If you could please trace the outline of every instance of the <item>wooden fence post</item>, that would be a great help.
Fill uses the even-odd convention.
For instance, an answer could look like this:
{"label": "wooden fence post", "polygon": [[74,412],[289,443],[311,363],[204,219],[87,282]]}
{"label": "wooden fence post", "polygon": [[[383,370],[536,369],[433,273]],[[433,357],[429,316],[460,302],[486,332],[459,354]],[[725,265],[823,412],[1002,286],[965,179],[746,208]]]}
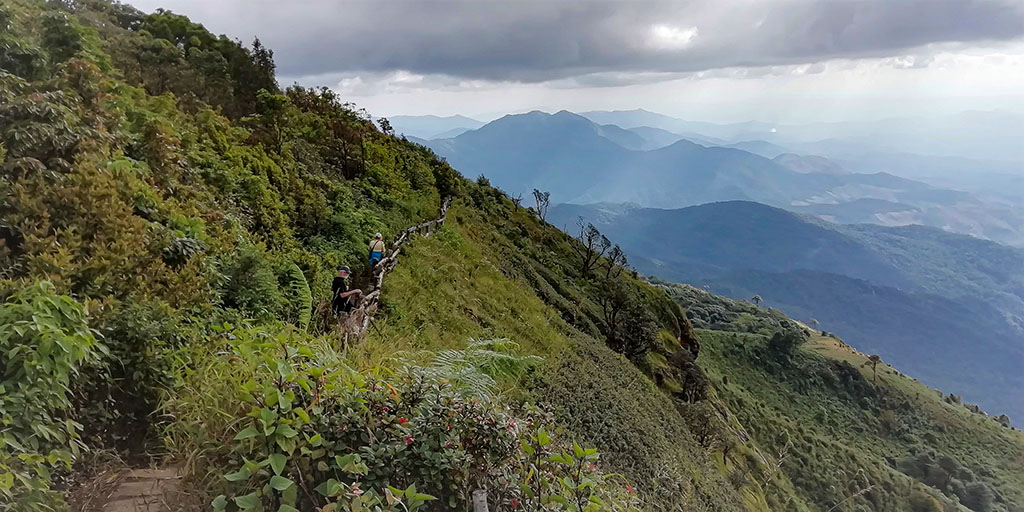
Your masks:
{"label": "wooden fence post", "polygon": [[486,490],[482,489],[478,489],[473,491],[472,496],[473,512],[488,512],[487,494]]}

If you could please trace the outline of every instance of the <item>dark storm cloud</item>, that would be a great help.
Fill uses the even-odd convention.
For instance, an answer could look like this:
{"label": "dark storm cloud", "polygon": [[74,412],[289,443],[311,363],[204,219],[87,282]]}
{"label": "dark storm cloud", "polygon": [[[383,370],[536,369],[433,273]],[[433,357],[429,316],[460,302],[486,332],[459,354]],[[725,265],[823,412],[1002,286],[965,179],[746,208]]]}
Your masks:
{"label": "dark storm cloud", "polygon": [[471,79],[542,81],[594,73],[695,71],[735,66],[750,67],[816,62],[828,58],[890,56],[936,42],[975,44],[1015,39],[1024,35],[1024,2],[955,0],[799,1],[735,1],[709,0],[682,2],[602,1],[381,1],[351,2],[320,0],[277,2],[259,0],[222,2],[170,0],[169,6],[234,36],[257,34],[276,52],[280,75],[287,77],[402,70],[423,74],[443,74]]}

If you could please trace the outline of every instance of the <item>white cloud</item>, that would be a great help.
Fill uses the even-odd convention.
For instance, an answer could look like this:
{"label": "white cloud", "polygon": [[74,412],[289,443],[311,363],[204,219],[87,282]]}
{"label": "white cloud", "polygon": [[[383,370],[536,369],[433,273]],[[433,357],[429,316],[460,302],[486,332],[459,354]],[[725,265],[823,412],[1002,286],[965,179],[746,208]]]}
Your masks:
{"label": "white cloud", "polygon": [[698,36],[698,31],[697,27],[680,27],[663,24],[652,25],[650,29],[648,40],[648,45],[653,48],[659,50],[663,50],[676,51],[684,49],[690,46]]}

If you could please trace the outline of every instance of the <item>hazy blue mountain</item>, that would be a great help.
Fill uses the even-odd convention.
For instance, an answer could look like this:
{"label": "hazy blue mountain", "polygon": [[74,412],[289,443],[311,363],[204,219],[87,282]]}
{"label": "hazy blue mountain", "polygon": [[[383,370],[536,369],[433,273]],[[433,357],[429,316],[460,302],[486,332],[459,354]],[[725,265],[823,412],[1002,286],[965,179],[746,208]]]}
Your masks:
{"label": "hazy blue mountain", "polygon": [[670,280],[710,286],[712,291],[744,300],[758,293],[767,304],[801,320],[819,319],[824,329],[836,332],[862,350],[878,353],[931,384],[959,390],[991,409],[1024,416],[1024,301],[1024,250],[920,226],[893,228],[869,225],[840,226],[752,202],[730,201],[672,210],[565,204],[552,207],[547,219],[572,233],[579,216],[596,225],[608,238],[621,245],[639,271]]}
{"label": "hazy blue mountain", "polygon": [[874,172],[883,171],[910,178],[919,180],[938,186],[1003,198],[1019,204],[1024,203],[1024,164],[1018,162],[921,155],[902,152],[839,152],[832,158],[848,169],[855,172]]}
{"label": "hazy blue mountain", "polygon": [[[1024,130],[1024,114],[996,111],[974,111],[925,119],[895,118],[865,121],[825,122],[798,124],[783,124],[752,121],[740,123],[720,124],[684,120],[640,109],[627,111],[604,111],[586,112],[582,115],[600,124],[615,124],[627,129],[642,126],[658,128],[683,135],[696,134],[723,140],[721,146],[749,141],[760,141],[789,148],[786,152],[823,155],[829,157],[837,156],[841,153],[900,152],[937,156],[948,156],[1024,163],[1024,148],[1020,135]],[[753,151],[773,159],[782,152],[764,153]]]}
{"label": "hazy blue mountain", "polygon": [[784,153],[772,158],[773,161],[795,172],[806,174],[831,174],[838,175],[851,174],[839,164],[827,158],[814,155],[799,155],[791,153]]}
{"label": "hazy blue mountain", "polygon": [[684,138],[683,136],[666,130],[645,126],[630,128],[631,132],[635,133],[643,138],[645,142],[645,149],[656,149],[670,145]]}
{"label": "hazy blue mountain", "polygon": [[774,158],[783,154],[792,153],[792,150],[763,140],[750,140],[748,141],[742,141],[730,144],[726,143],[720,144],[721,146],[744,150],[768,158]]}
{"label": "hazy blue mountain", "polygon": [[628,129],[639,127],[651,127],[665,130],[685,136],[689,134],[700,134],[701,136],[721,139],[723,143],[738,140],[737,138],[749,133],[770,133],[774,126],[773,124],[754,121],[741,123],[723,124],[684,120],[640,109],[625,111],[593,111],[579,114],[599,124],[613,124]]}
{"label": "hazy blue mountain", "polygon": [[630,130],[626,130],[616,125],[600,125],[597,131],[599,135],[612,141],[626,149],[637,151],[649,149],[646,139],[640,134]]}
{"label": "hazy blue mountain", "polygon": [[464,131],[478,128],[486,123],[471,118],[459,115],[443,117],[430,115],[422,116],[396,116],[388,118],[396,134],[416,137],[424,139],[446,138],[454,136]]}
{"label": "hazy blue mountain", "polygon": [[683,135],[666,130],[647,126],[638,126],[628,130],[642,136],[645,142],[643,149],[648,150],[658,149],[667,146],[684,139],[706,146],[721,145],[725,143],[723,140],[709,137],[705,137],[697,134],[689,134]]}
{"label": "hazy blue mountain", "polygon": [[[600,125],[584,117],[564,111],[552,115],[537,111],[524,114],[506,116],[453,138],[424,142],[469,177],[485,175],[496,185],[512,193],[528,194],[535,188],[551,192],[556,201],[580,203],[609,202],[628,202],[650,207],[672,208],[726,200],[749,200],[821,215],[828,220],[845,221],[852,219],[884,225],[924,224],[1024,246],[1024,208],[979,198],[965,192],[939,188],[887,173],[845,173],[840,164],[824,157],[789,155],[769,159],[740,149],[702,145],[682,138],[665,147],[644,151],[650,141],[642,136],[661,132],[625,130],[613,125]],[[902,204],[910,208],[885,208],[865,216],[865,205]]]}
{"label": "hazy blue mountain", "polygon": [[434,135],[432,138],[435,139],[441,139],[452,138],[457,136],[468,131],[473,128],[465,127],[458,127]]}

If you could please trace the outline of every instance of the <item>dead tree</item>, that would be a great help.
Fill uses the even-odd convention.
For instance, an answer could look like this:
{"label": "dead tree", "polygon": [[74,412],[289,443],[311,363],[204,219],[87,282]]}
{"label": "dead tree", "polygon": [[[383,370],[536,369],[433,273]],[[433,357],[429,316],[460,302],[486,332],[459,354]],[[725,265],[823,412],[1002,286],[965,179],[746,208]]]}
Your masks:
{"label": "dead tree", "polygon": [[626,255],[619,245],[616,245],[608,252],[606,260],[607,266],[605,270],[605,279],[614,279],[619,277],[628,264]]}
{"label": "dead tree", "polygon": [[510,195],[510,199],[511,199],[517,212],[520,209],[522,201],[522,193],[519,193],[513,196]]}
{"label": "dead tree", "polygon": [[535,201],[538,215],[542,221],[546,220],[546,216],[550,202],[550,192],[542,192],[538,189],[534,189],[533,194]]}
{"label": "dead tree", "polygon": [[577,253],[580,259],[581,267],[581,273],[585,279],[589,277],[595,266],[610,248],[611,244],[610,240],[599,232],[599,231],[593,224],[585,223],[581,216],[578,220],[578,225],[580,230],[577,239],[580,243],[579,245],[574,245],[574,249]]}

